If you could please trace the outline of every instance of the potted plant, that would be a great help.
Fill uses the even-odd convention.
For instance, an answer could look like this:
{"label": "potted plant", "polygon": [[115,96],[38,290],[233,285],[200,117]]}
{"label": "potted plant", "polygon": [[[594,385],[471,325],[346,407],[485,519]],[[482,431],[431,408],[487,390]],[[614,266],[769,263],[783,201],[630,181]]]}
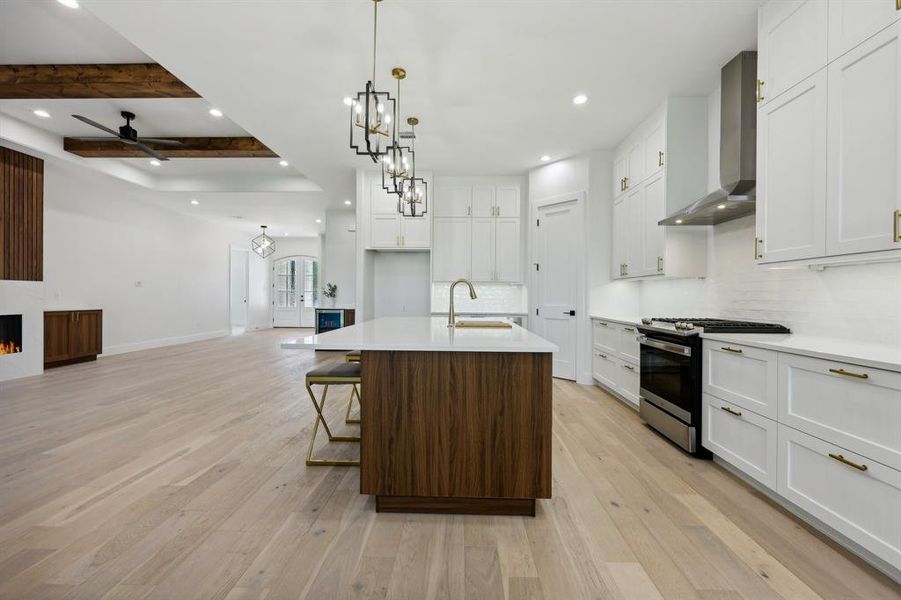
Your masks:
{"label": "potted plant", "polygon": [[333,283],[327,283],[325,287],[323,288],[322,293],[326,300],[326,304],[330,307],[334,307],[337,295],[337,285]]}

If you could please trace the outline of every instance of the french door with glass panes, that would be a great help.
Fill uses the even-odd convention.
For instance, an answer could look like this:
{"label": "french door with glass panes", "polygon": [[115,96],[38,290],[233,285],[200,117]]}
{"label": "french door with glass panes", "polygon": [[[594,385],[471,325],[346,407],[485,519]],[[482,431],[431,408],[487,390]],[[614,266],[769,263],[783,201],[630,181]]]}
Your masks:
{"label": "french door with glass panes", "polygon": [[273,264],[273,327],[313,327],[315,319],[315,307],[318,297],[319,264],[317,258],[306,256],[294,256],[277,260]]}

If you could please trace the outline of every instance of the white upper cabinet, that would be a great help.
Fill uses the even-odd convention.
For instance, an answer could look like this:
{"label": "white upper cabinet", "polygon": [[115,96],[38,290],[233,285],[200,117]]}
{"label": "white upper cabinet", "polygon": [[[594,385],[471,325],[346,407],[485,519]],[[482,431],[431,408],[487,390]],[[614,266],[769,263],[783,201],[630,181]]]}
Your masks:
{"label": "white upper cabinet", "polygon": [[901,9],[896,0],[829,0],[828,13],[828,51],[830,61],[842,55],[901,18]]}
{"label": "white upper cabinet", "polygon": [[644,161],[643,138],[639,134],[627,148],[627,155],[626,170],[624,186],[626,190],[630,190],[641,182],[644,178]]}
{"label": "white upper cabinet", "polygon": [[471,272],[471,236],[470,219],[465,217],[457,218],[435,218],[434,223],[432,262],[432,277],[434,281],[453,281],[459,278],[471,278]]}
{"label": "white upper cabinet", "polygon": [[648,178],[661,172],[665,164],[665,146],[666,138],[665,121],[663,119],[651,124],[644,136],[643,149],[644,147],[644,160],[645,174]]}
{"label": "white upper cabinet", "polygon": [[437,217],[464,217],[471,216],[472,186],[466,185],[441,185],[436,188],[433,200],[434,214]]}
{"label": "white upper cabinet", "polygon": [[398,215],[398,195],[387,192],[383,187],[380,173],[374,173],[367,177],[369,184],[369,201],[370,211],[372,215]]}
{"label": "white upper cabinet", "polygon": [[661,276],[682,277],[703,277],[706,273],[706,229],[698,227],[667,227],[658,225],[658,221],[707,195],[707,103],[704,97],[672,97],[653,113],[615,150],[613,163],[616,202],[614,206],[612,244],[612,278]]}
{"label": "white upper cabinet", "polygon": [[[435,241],[433,247],[433,281],[451,281],[459,277],[465,277],[477,282],[522,283],[523,248],[521,238],[521,217],[520,182],[512,178],[468,177],[443,177],[439,182],[440,195],[435,199]],[[452,206],[445,206],[446,201]]]}
{"label": "white upper cabinet", "polygon": [[765,105],[827,64],[827,0],[772,0],[760,8],[758,28],[758,102]]}
{"label": "white upper cabinet", "polygon": [[[901,23],[896,23],[856,47],[830,64],[828,72],[828,141],[827,254],[835,255],[901,248],[898,238],[898,212],[901,208],[901,152],[898,147],[901,136]],[[850,8],[848,2],[842,2],[845,13],[864,10]],[[858,0],[863,5],[874,4]]]}
{"label": "white upper cabinet", "polygon": [[496,218],[495,223],[495,230],[494,234],[495,242],[494,248],[495,266],[494,281],[498,282],[517,283],[522,281],[522,265],[523,259],[521,249],[521,220],[517,218]]}
{"label": "white upper cabinet", "polygon": [[477,282],[489,282],[494,280],[495,246],[495,230],[493,218],[487,217],[473,217],[472,224],[471,280]]}
{"label": "white upper cabinet", "polygon": [[[369,225],[363,231],[366,249],[379,250],[427,250],[431,248],[431,230],[432,218],[431,211],[433,203],[430,198],[430,212],[421,217],[403,217],[398,212],[398,196],[387,192],[382,186],[381,172],[361,172],[357,176],[362,179],[359,188],[362,192],[361,206],[363,211],[363,222]],[[423,174],[429,182],[431,176]]]}
{"label": "white upper cabinet", "polygon": [[653,275],[664,272],[665,238],[666,229],[656,224],[666,216],[665,193],[665,175],[660,173],[648,179],[643,185],[642,199],[643,205],[642,221],[644,225],[642,262],[639,268],[643,275]]}
{"label": "white upper cabinet", "polygon": [[471,197],[472,199],[472,208],[471,212],[472,216],[477,218],[494,216],[495,208],[496,190],[495,186],[489,185],[477,185],[472,187]]}
{"label": "white upper cabinet", "polygon": [[401,217],[401,247],[411,249],[415,248],[428,249],[431,245],[431,219],[424,217]]}
{"label": "white upper cabinet", "polygon": [[757,255],[761,262],[769,262],[802,259],[823,256],[825,249],[826,142],[826,72],[823,70],[764,105],[758,112],[757,135],[757,236],[759,240]]}
{"label": "white upper cabinet", "polygon": [[625,184],[627,172],[627,158],[625,154],[617,154],[614,159],[613,171],[614,179],[614,196],[617,197],[624,193],[625,189]]}
{"label": "white upper cabinet", "polygon": [[521,211],[520,200],[520,188],[513,186],[497,186],[496,190],[495,203],[496,207],[495,216],[505,218],[520,218]]}

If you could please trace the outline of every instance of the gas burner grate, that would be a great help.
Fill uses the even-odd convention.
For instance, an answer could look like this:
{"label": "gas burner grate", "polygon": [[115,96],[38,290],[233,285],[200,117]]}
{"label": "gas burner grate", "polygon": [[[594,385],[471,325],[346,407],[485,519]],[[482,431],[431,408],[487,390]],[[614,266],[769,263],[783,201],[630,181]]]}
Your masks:
{"label": "gas burner grate", "polygon": [[697,327],[703,328],[705,333],[762,333],[785,334],[790,333],[790,329],[780,324],[721,319],[701,318],[654,318],[653,321],[669,323],[691,323]]}

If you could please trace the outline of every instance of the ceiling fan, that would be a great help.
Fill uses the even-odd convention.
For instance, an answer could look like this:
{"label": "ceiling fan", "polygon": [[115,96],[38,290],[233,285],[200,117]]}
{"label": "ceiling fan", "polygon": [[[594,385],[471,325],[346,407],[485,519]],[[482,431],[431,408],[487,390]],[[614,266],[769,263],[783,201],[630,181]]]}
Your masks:
{"label": "ceiling fan", "polygon": [[[134,145],[148,155],[162,161],[170,160],[145,144],[148,143],[167,146],[183,146],[182,142],[176,140],[153,138],[139,137],[137,132],[131,125],[131,121],[136,118],[134,113],[127,111],[121,111],[121,116],[126,120],[126,124],[119,127],[118,132],[86,117],[79,115],[71,115],[75,118],[87,124],[111,134],[124,143]],[[75,139],[90,141],[104,140],[108,140],[108,137],[76,137]]]}

